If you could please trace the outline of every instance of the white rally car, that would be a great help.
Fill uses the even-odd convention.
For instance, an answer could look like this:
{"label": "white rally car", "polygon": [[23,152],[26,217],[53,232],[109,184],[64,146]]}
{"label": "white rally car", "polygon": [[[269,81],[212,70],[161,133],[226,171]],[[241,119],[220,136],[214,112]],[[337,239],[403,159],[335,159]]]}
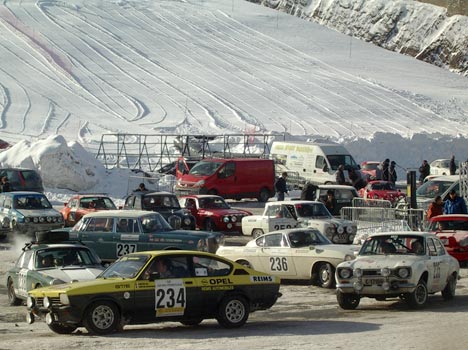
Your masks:
{"label": "white rally car", "polygon": [[333,244],[317,230],[308,228],[297,228],[268,233],[249,242],[244,246],[222,246],[217,250],[216,254],[257,270],[278,276],[282,279],[301,280],[306,280],[325,288],[332,288],[335,284],[334,272],[337,265],[344,261],[354,259],[358,247],[349,245]]}
{"label": "white rally car", "polygon": [[344,309],[354,309],[359,305],[361,297],[368,297],[380,300],[398,297],[407,302],[411,308],[421,308],[426,302],[429,294],[440,292],[445,300],[454,298],[457,281],[459,277],[459,264],[457,260],[448,254],[439,238],[432,233],[410,232],[391,232],[372,235],[366,239],[355,260],[339,264],[336,270],[337,290],[337,299],[340,306]]}
{"label": "white rally car", "polygon": [[291,201],[271,202],[266,204],[263,215],[257,215],[247,216],[242,219],[242,230],[244,235],[251,235],[255,238],[265,233],[282,229],[286,229],[298,227],[308,227],[317,229],[324,235],[334,243],[343,244],[352,244],[357,231],[357,225],[351,221],[333,217],[322,202],[298,200]]}

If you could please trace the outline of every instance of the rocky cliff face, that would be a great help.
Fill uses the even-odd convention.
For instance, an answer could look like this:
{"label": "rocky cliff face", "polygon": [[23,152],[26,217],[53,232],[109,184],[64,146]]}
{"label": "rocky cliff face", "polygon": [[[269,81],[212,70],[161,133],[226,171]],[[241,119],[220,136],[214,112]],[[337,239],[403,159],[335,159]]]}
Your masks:
{"label": "rocky cliff face", "polygon": [[421,60],[446,68],[468,77],[468,17],[461,15],[448,16],[446,8],[409,0],[287,0],[250,0],[308,20],[312,20],[341,32],[373,43],[390,50],[413,56]]}

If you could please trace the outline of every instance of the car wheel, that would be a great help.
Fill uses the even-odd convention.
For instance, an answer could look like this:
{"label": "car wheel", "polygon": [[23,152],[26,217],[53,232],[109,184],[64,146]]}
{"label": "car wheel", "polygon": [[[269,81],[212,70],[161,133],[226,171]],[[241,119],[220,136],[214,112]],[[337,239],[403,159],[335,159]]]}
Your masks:
{"label": "car wheel", "polygon": [[333,266],[329,263],[323,262],[318,267],[314,275],[313,283],[323,288],[333,288],[335,284],[334,270],[335,270]]}
{"label": "car wheel", "polygon": [[241,296],[237,295],[229,295],[222,299],[219,305],[216,319],[220,325],[226,328],[235,328],[243,326],[246,322],[249,316],[249,305],[245,298]]}
{"label": "car wheel", "polygon": [[360,298],[358,295],[351,293],[342,293],[342,292],[338,290],[337,293],[337,299],[338,303],[342,309],[349,310],[353,310],[357,308],[360,302]]}
{"label": "car wheel", "polygon": [[258,201],[263,203],[267,202],[270,197],[270,191],[266,188],[262,188],[257,199]]}
{"label": "car wheel", "polygon": [[411,308],[416,309],[423,307],[426,302],[427,302],[428,294],[426,283],[421,279],[418,283],[414,291],[413,292],[408,294],[408,296],[406,300],[408,304]]}
{"label": "car wheel", "polygon": [[53,323],[48,325],[48,327],[54,332],[58,334],[70,334],[78,328],[76,326],[66,325],[58,323]]}
{"label": "car wheel", "polygon": [[442,296],[444,299],[445,300],[450,300],[454,298],[456,289],[457,280],[455,276],[454,275],[450,275],[448,278],[447,283],[445,287],[442,291]]}
{"label": "car wheel", "polygon": [[182,324],[186,326],[196,326],[200,324],[203,320],[204,319],[193,319],[191,320],[186,320],[179,322]]}
{"label": "car wheel", "polygon": [[9,279],[8,282],[8,288],[7,293],[8,291],[8,297],[9,305],[12,306],[18,306],[22,304],[22,300],[18,298],[17,297],[14,290],[14,285],[12,279]]}
{"label": "car wheel", "polygon": [[212,219],[209,218],[205,220],[204,225],[204,230],[207,231],[216,231],[216,226]]}
{"label": "car wheel", "polygon": [[120,316],[119,311],[114,303],[106,301],[100,301],[94,303],[89,307],[85,313],[84,320],[83,324],[90,334],[105,334],[110,333],[115,331],[120,322]]}
{"label": "car wheel", "polygon": [[254,229],[252,232],[252,236],[254,239],[259,237],[260,236],[264,234],[263,230],[261,229]]}

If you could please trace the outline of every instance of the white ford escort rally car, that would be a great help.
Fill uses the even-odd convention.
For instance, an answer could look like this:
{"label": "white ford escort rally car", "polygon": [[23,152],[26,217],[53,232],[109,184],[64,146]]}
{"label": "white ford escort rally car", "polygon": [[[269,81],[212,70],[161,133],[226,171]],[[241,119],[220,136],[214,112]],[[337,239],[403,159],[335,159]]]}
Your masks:
{"label": "white ford escort rally car", "polygon": [[383,300],[390,298],[399,297],[407,302],[411,308],[421,308],[426,302],[429,294],[441,292],[444,299],[452,299],[455,294],[456,285],[459,278],[459,264],[457,260],[448,254],[439,238],[430,233],[412,232],[392,232],[376,234],[368,237],[354,260],[340,263],[336,269],[337,291],[337,299],[340,306],[344,309],[355,309],[363,296]]}
{"label": "white ford escort rally car", "polygon": [[255,238],[265,233],[282,229],[286,229],[298,227],[305,227],[314,228],[319,231],[334,243],[343,244],[352,244],[357,231],[357,225],[351,221],[333,217],[322,202],[295,200],[293,201],[286,201],[266,203],[263,215],[253,215],[242,218],[242,230],[244,235],[251,235]]}

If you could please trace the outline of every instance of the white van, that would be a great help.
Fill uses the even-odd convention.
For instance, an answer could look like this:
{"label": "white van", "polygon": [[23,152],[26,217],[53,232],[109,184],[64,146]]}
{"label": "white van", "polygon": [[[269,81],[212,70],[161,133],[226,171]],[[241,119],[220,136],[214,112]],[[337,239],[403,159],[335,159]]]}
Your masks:
{"label": "white van", "polygon": [[358,168],[357,164],[349,152],[341,145],[334,143],[320,143],[293,141],[273,141],[270,152],[271,157],[278,163],[285,165],[288,170],[296,172],[308,181],[317,184],[330,184],[336,182],[335,174],[340,164],[344,165],[346,170],[352,167],[356,169]]}

